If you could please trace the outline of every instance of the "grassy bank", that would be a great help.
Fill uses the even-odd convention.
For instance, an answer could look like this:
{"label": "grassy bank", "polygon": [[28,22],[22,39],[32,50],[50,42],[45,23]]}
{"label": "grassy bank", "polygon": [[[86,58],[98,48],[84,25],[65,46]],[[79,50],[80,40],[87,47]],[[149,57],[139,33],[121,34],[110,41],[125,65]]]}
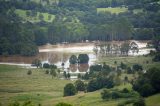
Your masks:
{"label": "grassy bank", "polygon": [[[154,57],[148,56],[136,56],[122,57],[118,57],[112,56],[114,57],[110,56],[112,57],[100,57],[98,61],[96,62],[101,63],[106,62],[106,64],[113,66],[117,66],[118,65],[122,62],[128,65],[128,66],[132,66],[133,64],[137,64],[137,63],[142,65],[146,70],[151,67],[156,67],[160,68],[160,63],[158,62],[153,62],[152,59]],[[117,64],[114,63],[116,60]]]}

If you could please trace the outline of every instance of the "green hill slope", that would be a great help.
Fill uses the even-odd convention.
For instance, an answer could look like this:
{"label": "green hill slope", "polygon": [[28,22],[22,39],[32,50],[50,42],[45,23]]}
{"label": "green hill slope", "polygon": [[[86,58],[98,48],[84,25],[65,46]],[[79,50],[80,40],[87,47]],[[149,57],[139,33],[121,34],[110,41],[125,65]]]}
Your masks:
{"label": "green hill slope", "polygon": [[160,94],[156,94],[156,95],[151,96],[147,98],[146,97],[146,102],[147,106],[160,106]]}

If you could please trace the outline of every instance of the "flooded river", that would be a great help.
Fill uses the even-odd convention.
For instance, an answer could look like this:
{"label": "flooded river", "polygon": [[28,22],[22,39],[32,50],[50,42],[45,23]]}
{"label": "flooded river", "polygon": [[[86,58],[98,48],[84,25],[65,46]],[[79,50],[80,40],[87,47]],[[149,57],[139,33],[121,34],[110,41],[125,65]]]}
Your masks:
{"label": "flooded river", "polygon": [[[88,71],[90,65],[94,64],[94,63],[96,60],[97,59],[93,51],[94,43],[74,43],[72,44],[65,44],[51,45],[49,44],[42,46],[39,47],[39,54],[36,56],[29,57],[19,56],[0,56],[0,64],[21,65],[20,66],[32,67],[31,66],[31,64],[33,60],[38,58],[39,59],[43,62],[41,63],[48,63],[57,65],[58,68],[62,68],[61,64],[64,62],[64,69],[68,70],[69,68],[70,72],[77,73],[84,73],[87,71]],[[89,57],[89,62],[88,64],[74,65],[70,65],[69,63],[69,59],[72,54],[77,55],[82,53],[87,53]],[[139,48],[139,52],[133,54],[130,50],[129,55],[135,56],[138,55],[144,55],[149,53],[151,49],[152,50],[155,50],[152,48],[146,48],[147,42],[144,42],[134,41],[138,44]]]}

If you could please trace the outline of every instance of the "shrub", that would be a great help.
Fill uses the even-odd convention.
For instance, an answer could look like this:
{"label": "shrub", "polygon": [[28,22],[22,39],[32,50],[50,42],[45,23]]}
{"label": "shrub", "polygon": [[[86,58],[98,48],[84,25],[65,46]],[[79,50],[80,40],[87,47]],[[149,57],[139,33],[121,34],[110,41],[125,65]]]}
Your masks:
{"label": "shrub", "polygon": [[125,98],[138,97],[139,97],[139,94],[138,93],[134,91],[126,93],[123,93],[124,91],[123,92],[121,91],[113,90],[115,91],[109,91],[106,89],[102,91],[101,94],[102,99],[106,100],[111,99]]}
{"label": "shrub", "polygon": [[88,80],[89,78],[89,73],[87,71],[84,76],[82,76],[83,79]]}
{"label": "shrub", "polygon": [[95,72],[103,70],[102,69],[102,65],[91,65],[90,68],[90,72]]}
{"label": "shrub", "polygon": [[127,65],[122,62],[121,62],[120,66],[122,69],[126,69],[127,67]]}
{"label": "shrub", "polygon": [[98,88],[97,81],[93,79],[94,80],[89,81],[87,88],[88,93],[89,92],[92,92],[98,90]]}
{"label": "shrub", "polygon": [[143,69],[142,65],[136,64],[135,64],[132,66],[133,70],[137,71],[142,70],[143,70]]}
{"label": "shrub", "polygon": [[113,91],[111,94],[112,99],[115,99],[120,98],[120,93],[116,91]]}
{"label": "shrub", "polygon": [[135,100],[134,100],[130,99],[132,100],[127,100],[123,102],[118,104],[118,106],[126,106],[126,105],[134,103]]}
{"label": "shrub", "polygon": [[153,59],[154,62],[159,62],[160,60],[160,53],[159,53],[155,55]]}
{"label": "shrub", "polygon": [[102,70],[105,71],[109,72],[113,70],[112,69],[109,65],[103,64]]}
{"label": "shrub", "polygon": [[127,74],[133,74],[133,70],[129,67],[127,69]]}
{"label": "shrub", "polygon": [[141,95],[142,96],[146,97],[155,94],[153,93],[157,93],[160,92],[160,83],[159,85],[160,81],[160,76],[159,78],[160,74],[160,70],[157,68],[149,68],[151,69],[147,70],[147,72],[141,75],[142,76],[138,78],[136,82],[133,83],[133,89],[139,92]]}
{"label": "shrub", "polygon": [[[133,106],[146,106],[145,103],[144,99],[142,98],[138,98],[140,97],[133,99],[131,99],[127,100],[118,104],[118,106],[129,106],[127,105],[131,106],[129,105]],[[132,105],[132,104],[133,104],[134,105]]]}
{"label": "shrub", "polygon": [[78,79],[81,79],[82,77],[80,73],[78,75]]}
{"label": "shrub", "polygon": [[39,59],[35,59],[34,61],[33,59],[32,65],[36,66],[37,68],[41,66],[41,61]]}
{"label": "shrub", "polygon": [[25,101],[22,106],[36,106],[30,101]]}
{"label": "shrub", "polygon": [[106,89],[104,89],[101,93],[101,97],[103,100],[107,100],[111,98],[111,93]]}
{"label": "shrub", "polygon": [[52,80],[54,76],[55,78],[57,74],[55,69],[51,69],[50,73],[52,76]]}
{"label": "shrub", "polygon": [[[9,104],[9,106],[20,106],[20,103],[16,101],[14,102]],[[2,106],[1,103],[0,106]]]}
{"label": "shrub", "polygon": [[152,95],[155,91],[151,84],[145,83],[147,84],[142,85],[140,89],[139,90],[140,95],[141,93],[141,96],[146,97]]}
{"label": "shrub", "polygon": [[49,74],[49,70],[47,70],[46,69],[45,74]]}
{"label": "shrub", "polygon": [[70,104],[61,102],[55,105],[56,106],[73,106]]}
{"label": "shrub", "polygon": [[69,78],[70,80],[70,76],[71,76],[69,72],[67,75],[68,80]]}
{"label": "shrub", "polygon": [[43,66],[43,68],[50,68],[50,65],[48,63],[44,63]]}
{"label": "shrub", "polygon": [[57,66],[53,64],[49,66],[51,67],[49,68],[53,69],[57,69]]}
{"label": "shrub", "polygon": [[130,91],[126,88],[125,88],[120,92],[125,93],[129,93]]}
{"label": "shrub", "polygon": [[28,70],[27,75],[31,75],[32,73],[32,71],[30,70]]}
{"label": "shrub", "polygon": [[133,103],[133,106],[146,106],[145,101],[143,98],[139,98],[138,100]]}
{"label": "shrub", "polygon": [[160,69],[156,68],[150,68],[148,71],[149,75],[148,73],[148,77],[152,77],[150,78],[151,80],[151,84],[156,91],[156,92],[160,92]]}
{"label": "shrub", "polygon": [[79,91],[85,91],[85,85],[83,81],[79,80],[78,79],[75,83],[76,90]]}
{"label": "shrub", "polygon": [[64,96],[71,96],[76,94],[77,92],[76,88],[75,87],[72,83],[68,83],[70,84],[66,84],[66,86],[64,88]]}
{"label": "shrub", "polygon": [[67,74],[65,70],[63,73],[64,78],[67,78]]}

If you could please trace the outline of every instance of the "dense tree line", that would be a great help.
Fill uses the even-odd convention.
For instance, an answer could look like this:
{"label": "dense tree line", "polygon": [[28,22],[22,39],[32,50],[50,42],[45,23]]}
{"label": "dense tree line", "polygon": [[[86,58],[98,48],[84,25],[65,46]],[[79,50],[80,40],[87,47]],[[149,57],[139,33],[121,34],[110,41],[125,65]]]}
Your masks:
{"label": "dense tree line", "polygon": [[26,56],[36,55],[38,53],[38,49],[34,42],[34,36],[33,32],[28,28],[32,27],[32,24],[26,23],[22,23],[20,18],[11,10],[9,10],[7,6],[5,7],[1,7],[4,9],[0,10],[0,43],[0,55],[5,55],[18,54]]}
{"label": "dense tree line", "polygon": [[[86,40],[101,40],[105,41],[114,40],[125,40],[132,39],[143,40],[147,40],[152,39],[159,36],[160,24],[159,19],[160,13],[158,10],[160,9],[160,5],[157,1],[153,0],[109,0],[77,0],[79,1],[71,0],[60,0],[57,2],[50,2],[50,0],[44,0],[40,2],[35,2],[32,0],[0,0],[0,35],[1,39],[0,40],[1,44],[0,49],[0,54],[8,55],[13,54],[19,54],[27,56],[32,55],[36,55],[38,51],[36,45],[42,45],[47,43],[51,43],[53,44],[61,42],[78,42]],[[20,18],[15,12],[16,9],[28,10],[32,11],[30,13],[26,12],[30,17],[30,15],[35,16],[37,12],[44,12],[49,13],[55,15],[55,18],[53,22],[45,22],[42,17],[40,13],[39,17],[41,21],[36,23],[37,22],[27,22]],[[117,14],[113,14],[109,12],[97,12],[97,8],[106,8],[108,7],[124,7],[129,8],[127,12]],[[133,13],[137,9],[143,10],[141,12]]]}

